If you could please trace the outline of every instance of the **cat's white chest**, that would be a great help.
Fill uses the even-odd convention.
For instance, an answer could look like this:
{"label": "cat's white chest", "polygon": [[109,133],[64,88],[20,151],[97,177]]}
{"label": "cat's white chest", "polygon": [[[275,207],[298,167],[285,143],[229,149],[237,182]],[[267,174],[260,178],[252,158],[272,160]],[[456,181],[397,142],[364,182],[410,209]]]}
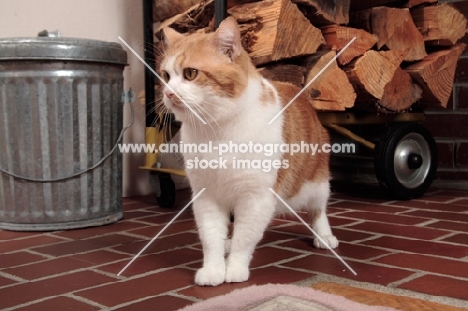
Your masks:
{"label": "cat's white chest", "polygon": [[[283,120],[280,115],[272,124],[267,124],[281,109],[281,103],[278,101],[267,103],[260,100],[261,90],[258,84],[253,84],[246,91],[243,97],[238,99],[238,105],[242,105],[242,110],[226,122],[222,123],[193,126],[185,123],[182,127],[182,139],[184,143],[206,147],[197,152],[188,152],[183,154],[189,179],[193,188],[205,188],[215,189],[221,199],[225,200],[234,194],[238,195],[255,187],[273,187],[276,181],[277,172],[283,155],[278,148],[275,153],[274,147],[284,143],[282,130]],[[207,153],[206,146],[210,148]]]}

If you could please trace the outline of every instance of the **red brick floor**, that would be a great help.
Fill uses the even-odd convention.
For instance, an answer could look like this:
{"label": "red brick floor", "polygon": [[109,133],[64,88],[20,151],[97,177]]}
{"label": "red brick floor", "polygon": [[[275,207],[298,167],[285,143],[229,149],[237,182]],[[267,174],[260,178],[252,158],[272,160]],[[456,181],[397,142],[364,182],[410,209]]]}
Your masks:
{"label": "red brick floor", "polygon": [[0,310],[175,310],[192,303],[254,284],[277,283],[293,283],[317,277],[325,278],[338,278],[431,295],[468,300],[468,190],[431,189],[424,197],[411,201],[391,201],[374,185],[356,186],[341,185],[335,189],[329,205],[329,217],[335,233],[342,242],[336,252],[357,272],[356,277],[328,251],[313,248],[309,231],[291,217],[274,219],[253,257],[251,277],[247,283],[226,284],[213,288],[195,286],[193,281],[194,273],[201,264],[202,256],[192,213],[186,210],[120,277],[116,275],[188,201],[188,192],[178,193],[178,201],[174,209],[164,209],[157,207],[151,196],[124,199],[124,219],[114,224],[91,228],[52,232],[22,232],[0,231]]}

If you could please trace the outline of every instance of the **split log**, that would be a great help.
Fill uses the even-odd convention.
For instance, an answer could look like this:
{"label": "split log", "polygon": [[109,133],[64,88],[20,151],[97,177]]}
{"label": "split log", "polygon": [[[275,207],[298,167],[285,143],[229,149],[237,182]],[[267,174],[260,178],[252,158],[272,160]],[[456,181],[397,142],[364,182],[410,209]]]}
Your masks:
{"label": "split log", "polygon": [[350,7],[350,11],[353,12],[371,9],[371,8],[376,7],[384,6],[393,7],[402,7],[406,1],[407,0],[351,0]]}
{"label": "split log", "polygon": [[407,110],[417,101],[422,97],[422,89],[417,84],[413,83],[411,76],[407,72],[400,68],[397,68],[391,81],[385,85],[383,95],[381,99],[378,103],[378,107],[381,112],[392,113],[399,113]]}
{"label": "split log", "polygon": [[355,37],[356,37],[355,41],[345,50],[341,54],[337,59],[338,63],[341,65],[345,65],[352,61],[356,57],[362,55],[376,44],[378,40],[377,36],[366,31],[365,30],[335,25],[328,26],[321,27],[322,34],[326,42],[325,49],[331,49],[339,51]]}
{"label": "split log", "polygon": [[396,50],[409,49],[404,61],[413,61],[420,60],[427,55],[425,49],[424,40],[421,34],[416,27],[413,22],[409,9],[400,9],[384,7],[376,7],[371,9],[359,12],[353,13],[351,17],[353,27],[361,28],[378,36],[377,48],[380,49],[385,45],[389,50]]}
{"label": "split log", "polygon": [[434,45],[450,46],[456,44],[458,40],[466,34],[467,30],[467,19],[458,10],[451,5],[447,4],[440,4],[442,5],[429,6],[412,9],[411,13],[414,22],[416,26],[422,34],[427,44]]}
{"label": "split log", "polygon": [[291,0],[296,4],[297,4],[306,17],[312,22],[312,24],[318,27],[321,26],[333,24],[345,25],[349,23],[349,18],[350,0]]}
{"label": "split log", "polygon": [[[173,0],[169,1],[153,0],[153,19],[156,24],[155,33],[158,33],[162,28],[169,27],[173,28],[182,33],[193,32],[202,28],[208,27],[212,29],[214,26],[214,11],[215,9],[213,0]],[[237,5],[258,1],[260,0],[227,0],[227,7],[230,8]]]}
{"label": "split log", "polygon": [[410,8],[411,8],[422,5],[423,4],[433,4],[438,2],[438,0],[409,0],[405,7]]}
{"label": "split log", "polygon": [[452,91],[456,67],[458,59],[463,52],[467,44],[460,43],[447,50],[438,51],[430,54],[422,60],[405,68],[405,69],[418,84],[422,87],[423,91],[421,102],[423,105],[432,106],[446,107]]}
{"label": "split log", "polygon": [[187,10],[191,7],[200,3],[200,0],[172,0],[169,4],[168,1],[153,0],[153,18],[154,22],[162,21],[181,13],[185,12]]}
{"label": "split log", "polygon": [[268,0],[259,2],[250,3],[233,7],[227,11],[237,20],[240,27],[243,46],[249,54],[254,64],[259,65],[274,61],[300,56],[309,55],[315,53],[324,40],[320,30],[314,27],[290,0]]}
{"label": "split log", "polygon": [[214,0],[208,0],[204,1],[198,1],[200,3],[193,6],[184,12],[176,15],[165,20],[157,25],[154,29],[155,36],[161,40],[161,31],[163,28],[170,27],[181,33],[192,33],[198,30],[208,27],[213,18],[215,10]]}
{"label": "split log", "polygon": [[[306,59],[308,71],[305,83],[306,85],[313,80],[307,90],[312,100],[312,104],[316,110],[341,111],[353,107],[356,98],[356,94],[346,74],[342,69],[338,67],[337,63],[333,60],[336,56],[336,51],[321,51],[309,57]],[[321,74],[320,72],[331,60],[332,62]]]}
{"label": "split log", "polygon": [[438,0],[351,0],[350,7],[350,11],[352,12],[370,9],[370,8],[382,6],[401,8],[411,8],[423,4],[437,3]]}
{"label": "split log", "polygon": [[345,66],[345,71],[348,76],[349,80],[354,87],[357,94],[357,101],[361,103],[374,103],[377,101],[381,100],[385,92],[385,87],[392,79],[397,69],[407,54],[407,50],[395,50],[378,52],[373,50],[370,50],[346,67]]}
{"label": "split log", "polygon": [[306,70],[304,67],[292,64],[274,64],[265,67],[259,68],[259,71],[266,79],[274,81],[287,82],[291,83],[297,86],[302,88],[304,84]]}

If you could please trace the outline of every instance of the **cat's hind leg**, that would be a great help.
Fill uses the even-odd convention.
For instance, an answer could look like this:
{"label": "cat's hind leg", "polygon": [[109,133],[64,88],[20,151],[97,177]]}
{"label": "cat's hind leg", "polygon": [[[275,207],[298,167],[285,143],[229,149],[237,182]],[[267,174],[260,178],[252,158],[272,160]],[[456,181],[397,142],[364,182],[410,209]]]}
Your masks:
{"label": "cat's hind leg", "polygon": [[235,216],[233,233],[229,248],[229,254],[227,260],[226,274],[225,281],[229,283],[232,282],[240,282],[247,281],[249,277],[249,264],[256,246],[263,236],[265,230],[273,217],[275,208],[275,200],[272,194],[267,190],[260,194],[248,196],[241,201],[236,207],[234,211]]}
{"label": "cat's hind leg", "polygon": [[307,205],[307,209],[312,229],[324,240],[322,241],[316,237],[314,239],[314,246],[323,249],[327,248],[323,241],[324,241],[332,248],[336,248],[339,243],[336,237],[332,233],[326,213],[326,209],[330,192],[329,182],[313,183],[308,187],[308,192],[310,196]]}
{"label": "cat's hind leg", "polygon": [[225,255],[225,242],[227,238],[229,219],[229,213],[220,208],[211,200],[202,196],[193,203],[193,210],[203,250],[203,267],[197,271],[195,278],[195,283],[204,286],[215,286],[224,282],[226,272]]}
{"label": "cat's hind leg", "polygon": [[317,209],[316,211],[315,209],[316,215],[314,218],[312,227],[317,234],[321,237],[323,241],[322,242],[319,238],[315,237],[314,240],[314,246],[322,249],[326,249],[327,247],[323,242],[327,243],[331,248],[336,248],[339,243],[337,238],[333,235],[326,215],[325,210]]}

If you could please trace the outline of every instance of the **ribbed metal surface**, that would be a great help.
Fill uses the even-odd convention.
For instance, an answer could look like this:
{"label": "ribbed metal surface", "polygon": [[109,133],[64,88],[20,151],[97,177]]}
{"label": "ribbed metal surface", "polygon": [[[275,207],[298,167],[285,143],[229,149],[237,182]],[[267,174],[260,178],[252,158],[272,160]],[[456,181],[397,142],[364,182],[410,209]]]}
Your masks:
{"label": "ribbed metal surface", "polygon": [[60,60],[67,60],[106,63],[125,64],[127,59],[125,52],[118,43],[76,38],[50,37],[38,37],[36,38],[6,38],[0,39],[0,60],[51,60],[55,61]]}
{"label": "ribbed metal surface", "polygon": [[[104,157],[115,143],[122,128],[122,109],[121,96],[123,89],[123,64],[75,61],[10,61],[0,61],[0,166],[5,170],[21,176],[44,180],[69,176],[90,167]],[[33,182],[25,181],[0,173],[0,228],[12,230],[52,230],[76,228],[110,223],[122,218],[121,154],[117,151],[100,166],[78,177],[58,182]]]}

